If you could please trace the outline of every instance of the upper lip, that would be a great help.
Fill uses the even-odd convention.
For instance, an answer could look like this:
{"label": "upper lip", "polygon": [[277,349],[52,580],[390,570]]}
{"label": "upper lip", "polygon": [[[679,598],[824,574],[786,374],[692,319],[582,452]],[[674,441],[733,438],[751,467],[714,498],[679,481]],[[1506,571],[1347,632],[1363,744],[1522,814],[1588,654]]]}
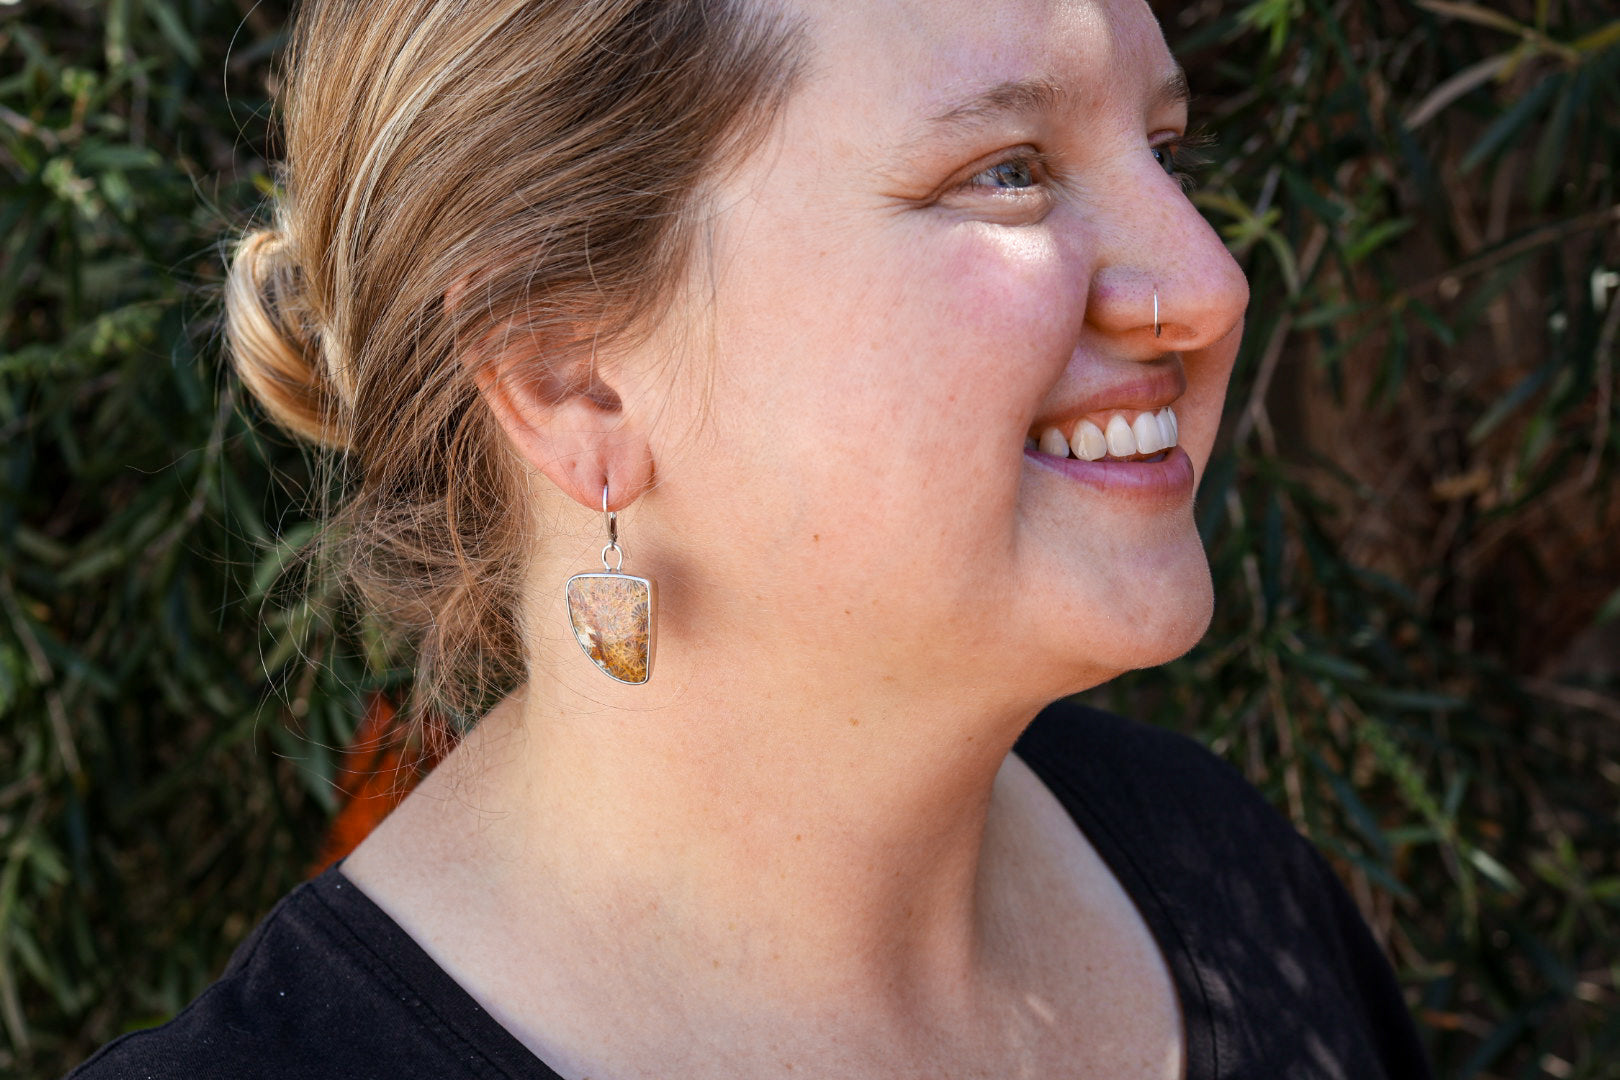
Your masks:
{"label": "upper lip", "polygon": [[1155,411],[1173,403],[1186,393],[1187,383],[1184,367],[1178,361],[1166,364],[1150,366],[1144,365],[1123,378],[1103,385],[1092,386],[1036,419],[1032,427],[1037,431],[1060,426],[1091,414],[1128,410]]}

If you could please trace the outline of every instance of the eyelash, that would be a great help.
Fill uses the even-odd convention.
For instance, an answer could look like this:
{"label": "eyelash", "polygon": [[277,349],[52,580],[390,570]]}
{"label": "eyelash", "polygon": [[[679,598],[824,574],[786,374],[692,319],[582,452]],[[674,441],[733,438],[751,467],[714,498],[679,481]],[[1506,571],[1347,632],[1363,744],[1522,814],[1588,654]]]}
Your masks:
{"label": "eyelash", "polygon": [[1155,150],[1168,149],[1173,170],[1169,173],[1180,185],[1184,192],[1190,192],[1196,188],[1203,171],[1210,163],[1211,159],[1204,151],[1216,142],[1210,133],[1199,131],[1171,139],[1154,147]]}

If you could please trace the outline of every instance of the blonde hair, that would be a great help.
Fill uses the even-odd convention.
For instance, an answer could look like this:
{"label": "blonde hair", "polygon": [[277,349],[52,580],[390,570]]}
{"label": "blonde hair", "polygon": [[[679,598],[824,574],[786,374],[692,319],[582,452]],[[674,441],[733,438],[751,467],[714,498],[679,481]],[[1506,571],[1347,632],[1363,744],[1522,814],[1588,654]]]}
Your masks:
{"label": "blonde hair", "polygon": [[283,187],[269,226],[243,236],[233,254],[226,290],[227,340],[236,372],[273,419],[294,434],[337,452],[346,492],[323,529],[318,562],[347,582],[397,646],[415,655],[414,710],[467,716],[525,675],[516,599],[527,538],[515,512],[522,489],[457,343],[480,341],[511,319],[541,342],[577,340],[583,325],[600,341],[642,327],[667,301],[686,267],[702,182],[756,139],[793,80],[793,34],[744,0],[310,0],[301,9],[285,66]]}

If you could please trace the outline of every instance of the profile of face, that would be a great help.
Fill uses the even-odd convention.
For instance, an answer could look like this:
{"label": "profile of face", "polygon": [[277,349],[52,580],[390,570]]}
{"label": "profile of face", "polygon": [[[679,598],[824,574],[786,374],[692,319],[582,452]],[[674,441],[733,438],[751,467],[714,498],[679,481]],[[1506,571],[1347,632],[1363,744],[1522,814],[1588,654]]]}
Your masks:
{"label": "profile of face", "polygon": [[625,359],[650,373],[625,385],[626,422],[646,444],[654,482],[625,516],[632,563],[663,578],[665,639],[690,658],[790,652],[802,670],[910,693],[941,684],[1040,702],[1182,654],[1206,629],[1212,602],[1207,561],[1194,525],[1195,485],[1209,457],[1249,295],[1240,269],[1185,195],[1173,162],[1188,122],[1185,83],[1144,0],[789,0],[809,43],[801,79],[762,145],[714,185],[690,287],[654,336]]}

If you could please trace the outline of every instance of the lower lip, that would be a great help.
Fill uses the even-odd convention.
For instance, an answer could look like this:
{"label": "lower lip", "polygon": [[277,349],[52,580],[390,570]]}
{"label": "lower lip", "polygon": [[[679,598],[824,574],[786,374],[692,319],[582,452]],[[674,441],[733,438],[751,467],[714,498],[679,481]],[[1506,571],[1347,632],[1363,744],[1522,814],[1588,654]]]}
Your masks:
{"label": "lower lip", "polygon": [[1171,449],[1160,461],[1088,461],[1071,458],[1061,458],[1025,448],[1025,456],[1036,464],[1085,485],[1097,493],[1112,498],[1146,503],[1184,505],[1194,492],[1195,476],[1191,458],[1179,446]]}

